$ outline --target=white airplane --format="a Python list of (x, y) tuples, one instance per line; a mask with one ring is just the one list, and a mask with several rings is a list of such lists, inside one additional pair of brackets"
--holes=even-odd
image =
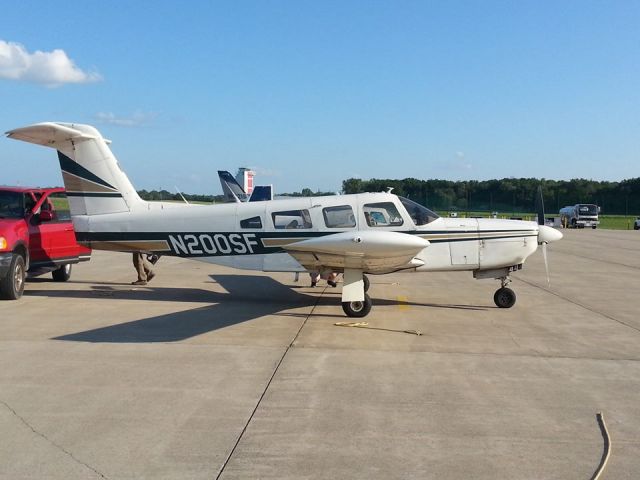
[(191, 258), (232, 267), (270, 272), (343, 272), (342, 300), (343, 311), (350, 317), (365, 317), (372, 307), (366, 274), (382, 274), (404, 270), (422, 272), (445, 271), (472, 271), (476, 279), (500, 279), (501, 287), (495, 292), (494, 301), (498, 307), (509, 308), (515, 304), (516, 294), (508, 287), (511, 273), (521, 269), (525, 261), (538, 247), (560, 239), (563, 235), (553, 228), (532, 222), (514, 220), (443, 218), (417, 203), (390, 193), (366, 193), (257, 202), (244, 202), (197, 206), (174, 203), (147, 202), (141, 199), (109, 148), (109, 142), (93, 126), (79, 124), (46, 122), (8, 131), (7, 137), (57, 149), (77, 240), (94, 249), (129, 252), (134, 251)]

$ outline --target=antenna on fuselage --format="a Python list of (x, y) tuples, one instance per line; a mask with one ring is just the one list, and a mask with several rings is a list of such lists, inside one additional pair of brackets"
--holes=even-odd
[(189, 203), (185, 197), (183, 195), (177, 186), (174, 186), (177, 192), (186, 204), (190, 204)]

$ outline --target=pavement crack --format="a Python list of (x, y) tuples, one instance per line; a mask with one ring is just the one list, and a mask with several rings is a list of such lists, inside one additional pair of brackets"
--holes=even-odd
[(293, 338), (287, 346), (284, 352), (275, 367), (261, 395), (252, 412), (239, 435), (233, 447), (223, 463), (215, 478), (216, 480), (220, 479), (241, 441), (262, 402), (287, 354), (294, 345), (302, 330), (318, 305), (320, 300), (327, 289), (325, 287), (317, 298), (311, 309), (300, 326)]
[(78, 459), (74, 454), (52, 440), (43, 433), (37, 430), (22, 416), (8, 404), (4, 401), (0, 399), (0, 404), (4, 405), (16, 418), (35, 434), (42, 438), (51, 445), (65, 454), (78, 464), (82, 465), (97, 474), (102, 478), (109, 479), (105, 475), (93, 467)]

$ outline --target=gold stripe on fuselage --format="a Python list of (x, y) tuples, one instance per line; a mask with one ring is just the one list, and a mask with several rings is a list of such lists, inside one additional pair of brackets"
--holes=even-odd
[(80, 242), (94, 249), (100, 250), (121, 251), (170, 251), (169, 245), (166, 240), (123, 240), (121, 241), (100, 241)]

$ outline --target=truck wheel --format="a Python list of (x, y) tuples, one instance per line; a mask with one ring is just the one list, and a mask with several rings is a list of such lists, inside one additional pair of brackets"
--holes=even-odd
[(342, 302), (342, 306), (343, 310), (348, 317), (352, 317), (359, 318), (365, 317), (370, 311), (372, 306), (372, 301), (368, 294), (365, 294), (364, 297), (365, 297), (364, 301), (346, 302)]
[(52, 272), (52, 276), (54, 281), (59, 282), (64, 282), (70, 279), (72, 266), (71, 264), (65, 264)]
[(0, 282), (0, 298), (4, 299), (13, 300), (19, 299), (22, 296), (24, 289), (26, 273), (24, 258), (18, 254), (14, 254), (7, 274)]

